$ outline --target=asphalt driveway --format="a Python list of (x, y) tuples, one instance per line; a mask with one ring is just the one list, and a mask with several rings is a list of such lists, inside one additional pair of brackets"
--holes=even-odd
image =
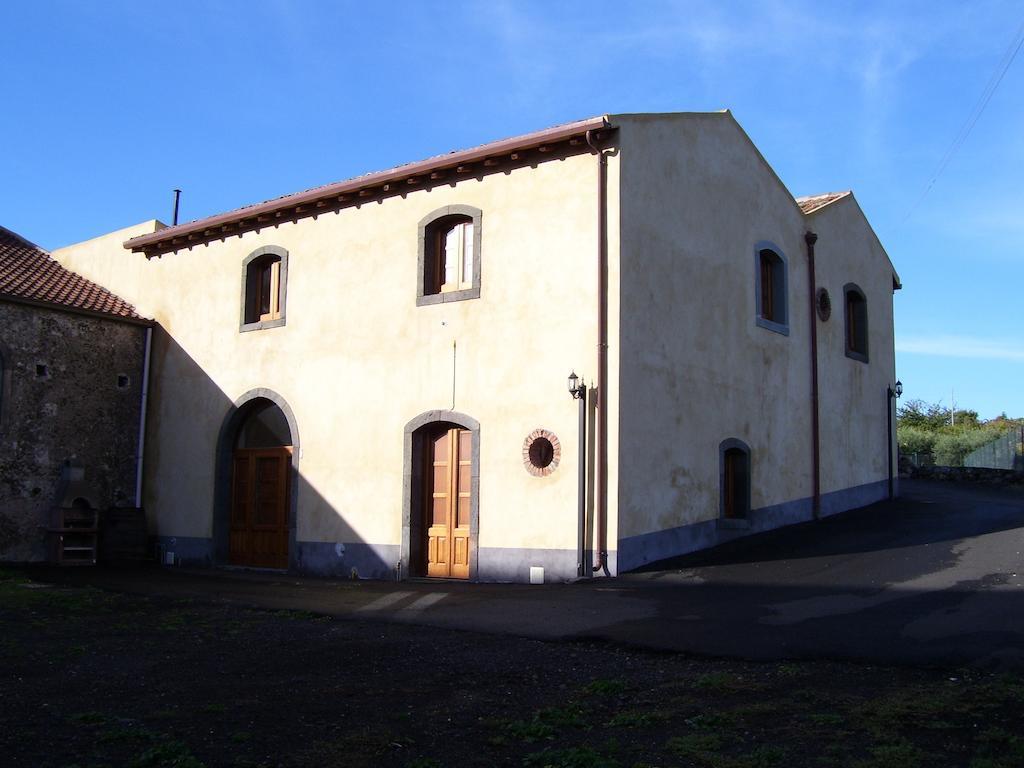
[(751, 659), (841, 659), (918, 665), (1024, 667), (1024, 491), (987, 489), (939, 482), (902, 481), (902, 498), (823, 520), (739, 540), (715, 550), (661, 563), (647, 572), (577, 584), (530, 586), (423, 581), (401, 582), (337, 582), (277, 574), (169, 569), (39, 569), (37, 579), (86, 583), (114, 590), (231, 602), (267, 608), (305, 610), (358, 620), (380, 620), (560, 640), (593, 639), (659, 650)]

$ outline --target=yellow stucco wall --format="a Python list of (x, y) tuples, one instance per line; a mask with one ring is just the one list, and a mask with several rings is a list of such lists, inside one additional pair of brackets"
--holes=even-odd
[[(620, 542), (620, 561), (628, 568), (671, 553), (713, 545), (740, 532), (715, 529), (720, 514), (720, 443), (730, 437), (746, 443), (751, 453), (750, 531), (809, 517), (812, 477), (808, 272), (804, 234), (810, 225), (788, 192), (729, 113), (661, 116), (612, 116), (621, 131), (621, 314), (619, 482), (620, 539), (632, 539), (629, 547)], [(883, 290), (892, 270), (858, 209), (856, 217), (821, 216), (820, 249), (825, 279), (836, 297), (846, 281), (858, 282), (869, 294), (873, 355), (869, 366), (843, 356), (841, 305), (831, 323), (822, 326), (822, 492), (839, 491), (885, 479), (884, 411), (876, 390), (893, 375), (891, 298)], [(756, 324), (756, 243), (772, 242), (787, 260), (788, 336)], [(673, 536), (651, 536), (675, 529)]]
[[(276, 391), (294, 411), (301, 443), (297, 538), (301, 542), (344, 542), (396, 547), (402, 539), (403, 427), (420, 413), (446, 408), (469, 415), (481, 424), (479, 547), (509, 553), (519, 579), (533, 552), (575, 553), (576, 532), (577, 411), (564, 386), (572, 368), (592, 386), (596, 376), (596, 272), (597, 160), (589, 153), (349, 208), (147, 260), (120, 247), (123, 240), (162, 226), (153, 221), (55, 252), (58, 260), (133, 302), (142, 314), (157, 319), (145, 499), (160, 535), (201, 538), (213, 534), (216, 437), (233, 402), (256, 387)], [(716, 543), (738, 532), (718, 532), (720, 443), (737, 438), (751, 447), (753, 530), (802, 519), (812, 494), (810, 404), (808, 276), (804, 232), (818, 231), (818, 283), (833, 293), (834, 317), (819, 325), (822, 481), (826, 513), (867, 498), (885, 478), (885, 387), (893, 378), (891, 266), (855, 201), (846, 198), (807, 218), (729, 113), (610, 116), (620, 132), (609, 165), (609, 550), (636, 541), (624, 563), (629, 568), (660, 556)], [(417, 224), (427, 213), (454, 203), (482, 209), (482, 298), (417, 308)], [(266, 244), (288, 249), (287, 323), (284, 327), (239, 333), (242, 260)], [(756, 242), (772, 242), (787, 260), (788, 336), (756, 325)], [(843, 355), (842, 286), (855, 281), (868, 294), (871, 361), (866, 366)], [(551, 429), (561, 439), (561, 467), (548, 478), (534, 478), (522, 467), (522, 440), (535, 428)], [(593, 474), (587, 502), (593, 518)]]
[[(424, 190), (196, 247), (149, 260), (120, 247), (124, 239), (156, 228), (152, 222), (54, 252), (56, 259), (134, 302), (141, 313), (158, 320), (147, 452), (147, 506), (161, 536), (211, 537), (216, 438), (232, 402), (251, 389), (268, 388), (281, 396), (295, 413), (301, 445), (297, 540), (398, 545), (402, 525), (403, 427), (426, 410), (452, 409), (481, 422), (479, 547), (576, 550), (577, 410), (564, 385), (572, 368), (592, 383), (596, 366), (596, 158), (586, 154)], [(416, 307), (417, 223), (429, 212), (454, 203), (482, 209), (482, 291), (480, 299)], [(242, 260), (258, 247), (275, 244), (289, 251), (286, 326), (239, 333)], [(560, 468), (547, 478), (532, 477), (522, 466), (521, 448), (526, 435), (539, 426), (558, 434), (562, 450)]]
[[(828, 290), (832, 303), (832, 315), (829, 321), (819, 324), (820, 425), (822, 446), (822, 490), (826, 493), (888, 478), (887, 427), (888, 388), (896, 381), (893, 330), (893, 271), (888, 259), (852, 194), (827, 206), (808, 217), (808, 225), (819, 237), (816, 246), (816, 274), (818, 286)], [(868, 363), (852, 359), (845, 355), (844, 285), (855, 282), (866, 294), (868, 321)], [(855, 462), (846, 457), (859, 457)]]

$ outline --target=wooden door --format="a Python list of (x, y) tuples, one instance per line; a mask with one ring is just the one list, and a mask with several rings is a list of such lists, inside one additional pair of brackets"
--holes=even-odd
[(239, 565), (282, 569), (288, 567), (288, 524), (289, 474), (291, 463), (291, 446), (260, 449), (236, 449), (233, 464), (232, 499), (229, 539), (229, 563)]
[(472, 433), (466, 429), (452, 428), (433, 433), (428, 442), (425, 498), (426, 503), (426, 576), (469, 579), (472, 463)]

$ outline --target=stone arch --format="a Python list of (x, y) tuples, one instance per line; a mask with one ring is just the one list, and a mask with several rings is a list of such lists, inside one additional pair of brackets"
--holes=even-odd
[(294, 412), (284, 398), (272, 390), (265, 388), (257, 388), (248, 391), (236, 399), (225, 415), (217, 438), (215, 478), (214, 506), (212, 511), (213, 531), (213, 554), (215, 563), (223, 564), (228, 562), (228, 549), (229, 519), (231, 503), (232, 457), (237, 436), (240, 428), (255, 407), (260, 403), (268, 401), (280, 409), (286, 419), (291, 438), (292, 450), (288, 506), (289, 550), (289, 568), (295, 567), (297, 556), (296, 538), (299, 477), (299, 463), (301, 452), (299, 433)]
[(417, 529), (414, 516), (422, 511), (418, 506), (420, 500), (415, 490), (422, 485), (422, 437), (426, 427), (436, 424), (450, 423), (468, 430), (472, 433), (472, 463), (470, 511), (470, 581), (477, 581), (479, 552), (478, 540), (479, 522), (480, 424), (477, 420), (465, 414), (449, 410), (432, 410), (416, 416), (405, 425), (404, 432), (403, 469), (403, 491), (401, 559), (404, 575), (409, 576), (413, 550), (413, 534)]

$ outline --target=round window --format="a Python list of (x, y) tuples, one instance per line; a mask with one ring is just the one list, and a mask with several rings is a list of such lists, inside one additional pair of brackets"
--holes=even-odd
[(832, 308), (829, 292), (824, 288), (819, 288), (816, 295), (816, 303), (817, 313), (821, 321), (827, 321), (830, 317)]
[(522, 453), (525, 467), (530, 474), (539, 477), (545, 477), (554, 472), (558, 465), (560, 457), (560, 444), (558, 439), (553, 433), (543, 429), (536, 429), (528, 435), (523, 445)]

